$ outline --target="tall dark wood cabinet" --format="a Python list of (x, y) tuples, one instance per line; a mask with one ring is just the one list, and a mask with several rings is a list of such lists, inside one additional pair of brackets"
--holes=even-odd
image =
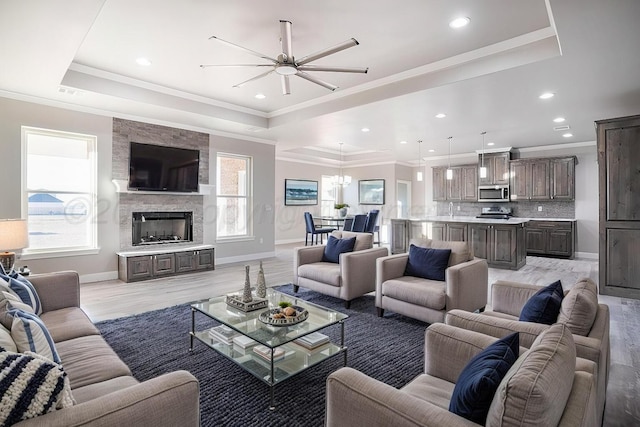
[(599, 285), (601, 294), (640, 299), (640, 264), (639, 260), (640, 248), (640, 116), (628, 117), (596, 121), (599, 171), (599, 227), (600, 237), (599, 260)]

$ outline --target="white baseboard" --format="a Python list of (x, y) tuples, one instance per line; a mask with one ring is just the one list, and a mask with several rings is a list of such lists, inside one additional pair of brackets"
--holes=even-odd
[(286, 244), (296, 243), (300, 243), (304, 242), (300, 239), (282, 239), (284, 240), (279, 240), (275, 241), (275, 244), (277, 245)]
[(276, 254), (274, 250), (271, 252), (266, 252), (237, 256), (220, 258), (216, 257), (215, 261), (216, 265), (221, 265), (233, 263), (237, 263), (247, 261), (257, 260), (267, 258), (275, 257)]
[(79, 278), (81, 284), (88, 283), (104, 281), (113, 280), (118, 280), (118, 271), (108, 271), (110, 272), (105, 272), (90, 274), (80, 275)]
[(599, 255), (598, 253), (584, 252), (575, 252), (575, 258), (595, 259), (599, 259)]

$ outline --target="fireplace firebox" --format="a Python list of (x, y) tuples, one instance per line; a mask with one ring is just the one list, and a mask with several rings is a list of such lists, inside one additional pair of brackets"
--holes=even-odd
[(180, 243), (193, 241), (193, 212), (132, 212), (132, 246)]

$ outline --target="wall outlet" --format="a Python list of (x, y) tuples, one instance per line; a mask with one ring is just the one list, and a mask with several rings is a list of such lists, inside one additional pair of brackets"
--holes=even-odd
[(543, 209), (542, 206), (538, 206), (538, 212), (542, 212)]
[(260, 244), (263, 244), (263, 238), (260, 238), (259, 241)]
[(460, 207), (459, 204), (457, 207), (457, 211), (460, 211)]

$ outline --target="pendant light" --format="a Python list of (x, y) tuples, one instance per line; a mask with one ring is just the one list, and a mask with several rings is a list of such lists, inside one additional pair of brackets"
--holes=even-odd
[(479, 174), (480, 178), (486, 178), (487, 176), (487, 170), (485, 166), (484, 165), (484, 161), (485, 141), (485, 137), (486, 131), (482, 131), (484, 132), (481, 132), (482, 138), (482, 145), (481, 162), (481, 166), (479, 170)]
[(448, 166), (448, 167), (446, 171), (446, 179), (448, 180), (452, 180), (453, 178), (453, 171), (451, 168), (451, 147), (452, 137), (450, 136), (449, 138), (448, 136), (449, 146)]
[(418, 140), (419, 155), (418, 158), (418, 168), (417, 175), (416, 177), (418, 182), (424, 181), (423, 180), (423, 172), (421, 166), (421, 146), (422, 140)]
[(351, 182), (351, 176), (346, 175), (348, 176), (343, 175), (343, 168), (342, 170), (343, 162), (343, 157), (342, 148), (343, 142), (339, 142), (340, 148), (340, 167), (339, 176), (334, 176), (334, 181), (335, 185), (340, 185), (344, 187), (348, 186)]

